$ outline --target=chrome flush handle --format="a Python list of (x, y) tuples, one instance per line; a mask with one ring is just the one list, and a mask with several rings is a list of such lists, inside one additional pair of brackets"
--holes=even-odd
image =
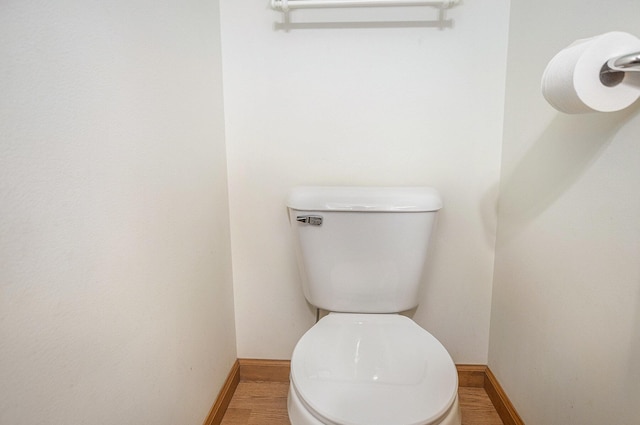
[(322, 216), (314, 215), (307, 215), (303, 216), (298, 216), (296, 217), (296, 221), (303, 223), (308, 224), (315, 226), (321, 226), (323, 221), (323, 217)]

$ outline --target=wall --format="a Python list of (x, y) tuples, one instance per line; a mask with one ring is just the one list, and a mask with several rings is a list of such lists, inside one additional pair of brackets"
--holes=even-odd
[(201, 424), (235, 359), (235, 349), (221, 80), (218, 7), (216, 1), (32, 1), (3, 1), (0, 5), (0, 224), (0, 424)]
[[(508, 14), (507, 0), (468, 2), (454, 9), (439, 22), (437, 10), (426, 8), (293, 11), (290, 25), (282, 25), (282, 14), (269, 9), (267, 1), (237, 0), (221, 4), (225, 101), (237, 337), (239, 357), (288, 359), (298, 338), (314, 323), (315, 311), (304, 301), (291, 244), (285, 204), (288, 189), (297, 185), (431, 185), (441, 190), (445, 206), (439, 217), (425, 279), (425, 290), (414, 319), (440, 339), (459, 363), (486, 363), (495, 236), (495, 184), (499, 177)], [(363, 24), (357, 20), (385, 21), (377, 24)], [(403, 25), (388, 24), (393, 20), (403, 20)]]
[(500, 207), (492, 313), (489, 364), (528, 425), (592, 425), (610, 423), (630, 425), (637, 423), (640, 412), (640, 270), (640, 199), (637, 186), (640, 179), (640, 104), (618, 113), (570, 116), (559, 113), (546, 104), (539, 91), (540, 78), (548, 61), (555, 53), (575, 40), (614, 30), (627, 31), (639, 36), (637, 18), (640, 14), (640, 3), (634, 0), (544, 1), (536, 2), (513, 1), (511, 7), (506, 105)]

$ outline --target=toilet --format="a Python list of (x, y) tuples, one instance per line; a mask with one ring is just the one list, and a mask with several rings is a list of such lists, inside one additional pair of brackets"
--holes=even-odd
[(290, 192), (287, 202), (295, 249), (302, 280), (303, 293), (310, 304), (329, 313), (308, 330), (297, 343), (292, 355), (288, 404), (288, 413), (292, 425), (461, 425), (461, 417), (457, 394), (458, 380), (456, 368), (448, 352), (438, 340), (408, 317), (400, 314), (417, 306), (429, 239), (437, 211), (443, 206), (437, 190), (425, 187), (374, 188), (370, 187), (297, 187)]

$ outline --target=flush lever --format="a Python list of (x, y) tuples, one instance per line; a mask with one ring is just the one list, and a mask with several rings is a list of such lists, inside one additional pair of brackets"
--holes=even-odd
[(323, 220), (323, 216), (313, 215), (307, 215), (303, 216), (298, 216), (296, 217), (296, 221), (307, 224), (309, 224), (314, 226), (318, 226), (322, 225)]

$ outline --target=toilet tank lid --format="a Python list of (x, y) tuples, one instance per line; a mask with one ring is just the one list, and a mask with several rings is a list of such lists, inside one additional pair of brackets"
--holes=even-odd
[(287, 201), (287, 205), (290, 209), (305, 211), (357, 211), (380, 212), (421, 212), (436, 211), (442, 208), (442, 201), (440, 195), (435, 189), (427, 187), (316, 187), (294, 187), (290, 192)]

